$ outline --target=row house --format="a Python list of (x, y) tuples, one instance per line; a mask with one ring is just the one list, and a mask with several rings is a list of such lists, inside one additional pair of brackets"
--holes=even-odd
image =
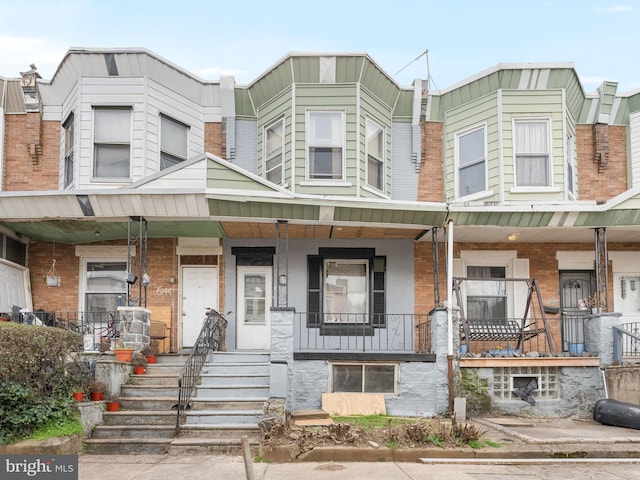
[[(248, 85), (237, 85), (231, 76), (207, 82), (145, 49), (70, 49), (50, 80), (40, 79), (35, 67), (16, 78), (0, 78), (0, 238), (0, 311), (15, 315), (20, 309), (34, 312), (47, 324), (78, 322), (126, 307), (140, 307), (167, 326), (166, 352), (192, 348), (198, 337), (206, 309), (214, 309), (227, 319), (226, 350), (271, 352), (273, 396), (285, 398), (289, 409), (319, 408), (323, 392), (382, 393), (389, 413), (431, 415), (450, 410), (461, 368), (475, 369), (490, 379), (494, 400), (517, 409), (523, 404), (512, 392), (524, 381), (537, 379), (536, 396), (547, 412), (587, 408), (563, 398), (563, 382), (585, 384), (581, 368), (600, 364), (590, 356), (573, 356), (585, 351), (584, 323), (601, 312), (615, 312), (627, 322), (640, 321), (640, 93), (618, 93), (616, 82), (604, 82), (594, 93), (586, 93), (572, 64), (500, 64), (443, 90), (431, 90), (427, 79), (401, 87), (365, 53), (289, 53)], [(538, 352), (545, 361), (459, 354), (463, 352)], [(603, 385), (587, 384), (585, 398), (595, 398)], [(46, 275), (58, 277), (59, 286), (47, 285)], [(96, 349), (101, 330), (93, 329)]]

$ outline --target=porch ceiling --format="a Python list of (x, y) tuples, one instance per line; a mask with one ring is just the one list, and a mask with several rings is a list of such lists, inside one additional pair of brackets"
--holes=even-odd
[[(128, 238), (128, 219), (117, 222), (106, 222), (75, 220), (56, 220), (37, 222), (4, 223), (3, 225), (13, 231), (30, 239), (52, 241), (71, 244), (81, 244)], [(199, 237), (224, 237), (225, 233), (219, 222), (209, 221), (147, 221), (147, 228), (148, 238)]]

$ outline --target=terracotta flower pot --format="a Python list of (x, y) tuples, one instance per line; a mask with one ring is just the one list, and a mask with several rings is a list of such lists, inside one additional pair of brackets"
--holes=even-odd
[(103, 392), (90, 392), (90, 396), (92, 401), (99, 401), (103, 400)]
[(137, 374), (144, 374), (146, 370), (147, 369), (143, 366), (135, 366), (134, 369), (134, 373)]
[(107, 411), (115, 412), (120, 410), (120, 403), (115, 401), (108, 401), (106, 407), (107, 405)]
[(84, 392), (81, 391), (77, 391), (72, 393), (73, 398), (78, 402), (83, 402), (84, 396)]
[(148, 364), (156, 364), (157, 358), (155, 355), (148, 355), (150, 356), (146, 356), (146, 360)]
[(116, 361), (123, 362), (130, 362), (132, 359), (134, 350), (132, 349), (115, 349), (114, 352), (116, 359)]

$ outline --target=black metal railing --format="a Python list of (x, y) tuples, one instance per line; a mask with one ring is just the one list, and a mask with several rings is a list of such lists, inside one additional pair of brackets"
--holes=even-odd
[(110, 343), (111, 339), (120, 337), (123, 325), (117, 311), (51, 311), (37, 310), (33, 312), (16, 311), (11, 313), (10, 320), (14, 322), (60, 328), (83, 334), (85, 350), (99, 350), (103, 344)]
[[(307, 313), (301, 312), (296, 314), (296, 319), (294, 328), (295, 336), (294, 350), (298, 352), (327, 352), (331, 351), (350, 352), (393, 352), (416, 353), (417, 335), (427, 329), (430, 333), (430, 327), (421, 326), (419, 331), (416, 326), (430, 324), (430, 318), (428, 314), (368, 314), (346, 313)], [(430, 350), (430, 335), (424, 337), (422, 347), (426, 353)]]
[(634, 322), (632, 323), (624, 323), (619, 326), (621, 327), (613, 327), (613, 361), (621, 364), (623, 357), (631, 359), (640, 359), (640, 322)]
[(572, 315), (562, 314), (562, 327), (563, 351), (573, 353), (577, 353), (584, 348), (584, 336), (585, 321), (590, 315)]
[(199, 380), (201, 371), (208, 355), (214, 351), (224, 351), (226, 348), (226, 331), (227, 321), (216, 311), (211, 309), (207, 311), (203, 326), (192, 350), (180, 374), (178, 381), (178, 398), (176, 422), (176, 435), (179, 434), (180, 428), (186, 417), (186, 413), (196, 385)]
[(419, 318), (419, 322), (416, 326), (416, 353), (432, 353), (432, 336), (431, 317), (427, 315), (425, 318), (421, 317)]

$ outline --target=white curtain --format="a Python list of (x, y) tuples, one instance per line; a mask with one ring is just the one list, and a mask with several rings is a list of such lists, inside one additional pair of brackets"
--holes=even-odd
[(515, 127), (514, 144), (516, 156), (516, 185), (521, 186), (548, 186), (549, 184), (548, 124), (544, 121), (529, 121), (527, 122), (516, 122)]

